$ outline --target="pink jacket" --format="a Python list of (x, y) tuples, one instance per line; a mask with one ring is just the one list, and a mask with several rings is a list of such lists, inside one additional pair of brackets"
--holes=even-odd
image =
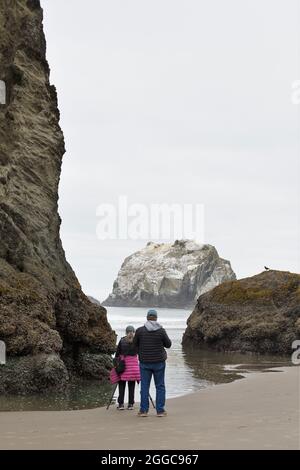
[(110, 381), (113, 385), (114, 384), (121, 380), (124, 381), (140, 381), (140, 371), (138, 357), (137, 355), (133, 356), (127, 355), (128, 356), (120, 355), (120, 359), (124, 360), (125, 362), (125, 370), (122, 374), (118, 375), (116, 372), (115, 368), (112, 369), (110, 375)]

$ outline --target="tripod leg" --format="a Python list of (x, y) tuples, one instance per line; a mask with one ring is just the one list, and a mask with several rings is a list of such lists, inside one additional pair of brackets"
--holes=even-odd
[(154, 409), (156, 409), (155, 405), (154, 404), (153, 400), (149, 392), (149, 397)]
[[(156, 407), (152, 398), (149, 392), (149, 398), (151, 402), (154, 409), (156, 409)], [(137, 381), (138, 385), (140, 384), (139, 380), (138, 383)]]
[(108, 410), (112, 402), (116, 389), (118, 385), (118, 382), (116, 383), (114, 388), (109, 402), (107, 406), (106, 410)]

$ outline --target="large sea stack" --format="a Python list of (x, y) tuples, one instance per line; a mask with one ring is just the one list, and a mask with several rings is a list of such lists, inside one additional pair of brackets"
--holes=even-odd
[(42, 25), (43, 15), (39, 0), (0, 0), (0, 75), (2, 94), (0, 113), (0, 338), (6, 345), (8, 362), (6, 366), (0, 366), (0, 393), (27, 393), (47, 391), (52, 388), (63, 388), (72, 376), (91, 378), (106, 378), (110, 360), (109, 354), (114, 350), (115, 335), (107, 321), (105, 309), (90, 302), (84, 294), (74, 273), (66, 261), (59, 234), (60, 220), (58, 213), (58, 189), (62, 159), (65, 151), (63, 135), (59, 125), (59, 114), (55, 87), (49, 84), (49, 68), (46, 58), (46, 44)]
[(293, 341), (300, 338), (300, 274), (272, 270), (263, 272), (255, 276), (239, 280), (226, 282), (207, 293), (199, 297), (197, 304), (187, 323), (187, 328), (183, 337), (183, 345), (186, 346), (210, 348), (222, 351), (239, 351), (243, 352), (291, 354)]
[(126, 258), (113, 285), (113, 291), (104, 303), (105, 305), (124, 306), (147, 307), (188, 308), (194, 306), (199, 296), (226, 280), (235, 279), (235, 275), (231, 267), (230, 262), (219, 257), (217, 250), (212, 246), (207, 244), (201, 245), (190, 240), (178, 240), (172, 244), (149, 242), (146, 247)]

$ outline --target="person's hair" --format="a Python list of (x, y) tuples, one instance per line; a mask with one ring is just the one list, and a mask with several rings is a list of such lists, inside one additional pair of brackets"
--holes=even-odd
[(135, 329), (132, 325), (128, 325), (126, 328), (126, 341), (130, 343), (133, 342), (134, 335), (135, 331)]
[(127, 333), (125, 337), (125, 339), (128, 343), (132, 343), (134, 338), (134, 333), (135, 332), (131, 331)]

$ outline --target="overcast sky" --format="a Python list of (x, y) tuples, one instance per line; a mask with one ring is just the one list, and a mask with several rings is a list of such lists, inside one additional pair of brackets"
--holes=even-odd
[(182, 203), (205, 204), (205, 242), (215, 245), (220, 255), (230, 260), (238, 278), (260, 273), (266, 264), (272, 268), (299, 272), (299, 127), (299, 106), (291, 101), (292, 85), (299, 77), (299, 1), (267, 0), (75, 0), (42, 0), (48, 59), (51, 69), (51, 82), (56, 85), (67, 151), (64, 158), (60, 189), (59, 210), (63, 220), (61, 234), (67, 257), (86, 292), (102, 300), (109, 292), (124, 257), (145, 245), (146, 241), (119, 240), (99, 241), (96, 235), (96, 209), (102, 203), (117, 203), (119, 195), (127, 195), (129, 203)]

